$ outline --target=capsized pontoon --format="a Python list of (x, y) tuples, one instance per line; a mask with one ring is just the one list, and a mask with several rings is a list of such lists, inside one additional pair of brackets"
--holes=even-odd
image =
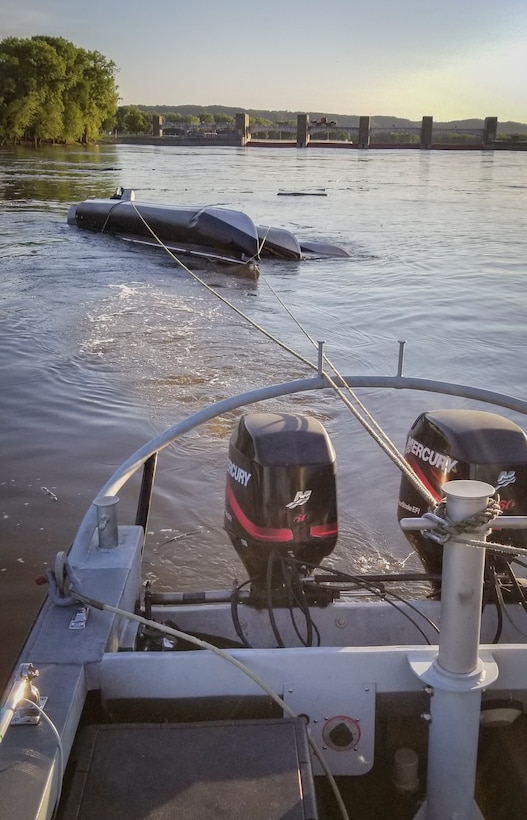
[[(289, 395), (329, 389), (326, 375), (320, 371), (318, 377), (269, 387), (220, 401), (179, 423), (138, 450), (112, 476), (88, 510), (69, 552), (59, 552), (48, 577), (49, 595), (21, 653), (13, 679), (5, 693), (0, 720), (0, 804), (5, 818), (147, 819), (240, 817), (261, 820), (313, 818), (523, 818), (527, 809), (527, 609), (525, 571), (527, 438), (520, 428), (490, 411), (430, 411), (414, 425), (407, 440), (407, 459), (414, 468), (401, 485), (401, 527), (424, 540), (431, 533), (428, 550), (443, 551), (442, 578), (422, 574), (362, 575), (339, 572), (322, 564), (333, 549), (361, 549), (338, 541), (335, 449), (324, 427), (314, 417), (283, 411), (282, 403)], [(242, 409), (226, 454), (225, 526), (251, 580), (221, 591), (160, 591), (144, 581), (141, 568), (158, 455), (183, 434), (217, 416)], [(460, 396), (527, 414), (527, 402), (479, 389), (403, 377), (349, 377), (340, 386), (418, 390)], [(129, 478), (143, 471), (136, 512), (125, 522), (117, 498)], [(416, 499), (408, 477), (417, 476), (432, 498), (446, 498), (446, 511)], [(280, 407), (262, 412), (247, 407), (280, 396)]]
[(106, 233), (157, 247), (161, 244), (187, 260), (228, 265), (256, 279), (258, 259), (266, 257), (293, 260), (300, 260), (309, 256), (349, 256), (347, 251), (336, 245), (308, 240), (304, 242), (287, 230), (270, 226), (257, 226), (248, 215), (240, 211), (217, 207), (190, 207), (136, 202), (134, 190), (118, 188), (114, 196), (108, 199), (89, 199), (70, 207), (67, 223), (84, 229)]

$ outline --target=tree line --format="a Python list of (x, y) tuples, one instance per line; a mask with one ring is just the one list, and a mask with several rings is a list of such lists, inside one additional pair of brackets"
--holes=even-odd
[(101, 129), (112, 128), (119, 97), (116, 82), (117, 69), (114, 63), (96, 51), (87, 51), (62, 38), (41, 35), (26, 39), (10, 37), (0, 41), (0, 143), (30, 141), (38, 144), (43, 141), (86, 142), (99, 134)]
[[(142, 106), (130, 105), (128, 106), (118, 106), (115, 118), (115, 132), (121, 134), (152, 134), (152, 116), (158, 113), (154, 108), (151, 113), (144, 110)], [(217, 124), (234, 128), (235, 118), (229, 115), (219, 113), (215, 114), (203, 112), (198, 115), (185, 114), (169, 111), (162, 115), (165, 124), (184, 127), (196, 127)]]
[[(184, 108), (192, 108), (196, 113), (178, 111), (167, 106), (158, 106), (129, 105), (118, 107), (115, 118), (115, 132), (119, 134), (152, 134), (152, 119), (154, 115), (162, 116), (165, 126), (181, 127), (183, 129), (204, 126), (219, 126), (227, 130), (235, 128), (235, 116), (222, 111), (222, 106), (218, 106), (218, 111), (209, 111), (211, 107), (189, 106)], [(251, 124), (276, 129), (277, 123), (272, 119), (261, 117), (251, 116)], [(278, 124), (287, 125), (296, 125), (296, 119), (291, 119)]]

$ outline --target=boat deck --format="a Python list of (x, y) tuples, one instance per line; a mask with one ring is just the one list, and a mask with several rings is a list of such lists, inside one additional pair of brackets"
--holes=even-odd
[(301, 718), (256, 721), (161, 724), (94, 725), (84, 729), (74, 750), (70, 790), (58, 816), (62, 819), (97, 820), (110, 817), (114, 820), (189, 818), (196, 820), (214, 820), (218, 818), (265, 820), (314, 820), (318, 818), (305, 723)]

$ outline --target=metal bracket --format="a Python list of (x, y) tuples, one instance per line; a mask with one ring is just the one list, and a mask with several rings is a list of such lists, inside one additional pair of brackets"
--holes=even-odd
[[(10, 724), (11, 726), (22, 725), (38, 725), (41, 718), (41, 713), (35, 710), (32, 714), (30, 705), (28, 703), (24, 703), (17, 707)], [(46, 703), (49, 697), (45, 696), (39, 698), (38, 706), (43, 710)]]

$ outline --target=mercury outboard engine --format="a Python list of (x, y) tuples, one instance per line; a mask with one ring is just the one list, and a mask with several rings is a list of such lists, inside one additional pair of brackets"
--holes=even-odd
[[(527, 435), (516, 424), (494, 413), (468, 410), (439, 410), (422, 413), (413, 424), (406, 442), (405, 458), (439, 503), (442, 497), (442, 486), (447, 480), (470, 479), (486, 482), (495, 487), (500, 499), (502, 514), (527, 515)], [(432, 574), (440, 574), (442, 569), (442, 546), (418, 532), (405, 531), (405, 535), (419, 555), (427, 571)], [(398, 510), (398, 518), (417, 517), (429, 511), (426, 502), (404, 475), (401, 480)], [(491, 541), (525, 548), (527, 544), (527, 531), (493, 529)]]
[(280, 568), (282, 558), (291, 558), (311, 565), (300, 569), (304, 576), (310, 573), (313, 565), (317, 565), (334, 549), (338, 532), (336, 492), (336, 462), (334, 450), (326, 430), (316, 419), (307, 416), (270, 413), (250, 413), (242, 416), (230, 440), (225, 503), (225, 528), (250, 577), (253, 591), (263, 590), (270, 580), (273, 589), (279, 589), (284, 583)]

